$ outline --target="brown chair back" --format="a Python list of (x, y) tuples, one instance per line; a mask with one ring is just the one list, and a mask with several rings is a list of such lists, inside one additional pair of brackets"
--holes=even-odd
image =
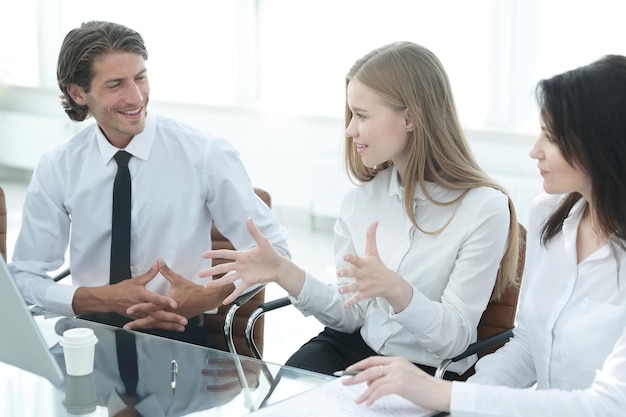
[(7, 240), (7, 214), (5, 196), (3, 189), (0, 186), (0, 252), (6, 261), (8, 262), (7, 257), (6, 238)]
[[(246, 324), (250, 315), (258, 306), (264, 302), (265, 290), (262, 290), (238, 309), (233, 321), (233, 340), (238, 354), (252, 355), (248, 347), (244, 336)], [(224, 336), (224, 326), (225, 318), (230, 306), (220, 306), (217, 314), (206, 315), (205, 326), (208, 333), (217, 343), (219, 349), (228, 351)], [(214, 224), (211, 230), (212, 245), (213, 249), (235, 249), (231, 242), (218, 231)], [(254, 333), (254, 340), (261, 353), (263, 348), (264, 320), (261, 316), (257, 322)], [(268, 207), (271, 207), (271, 197), (269, 193), (263, 189), (255, 188), (255, 193), (266, 203)], [(224, 259), (213, 259), (213, 265), (218, 265), (229, 261)]]
[[(478, 331), (477, 340), (481, 340), (500, 332), (514, 327), (519, 297), (519, 286), (508, 288), (503, 296), (499, 301), (491, 300), (483, 314), (479, 323), (477, 331)], [(526, 229), (520, 223), (519, 228), (519, 252), (516, 276), (520, 285), (524, 269), (526, 246)], [(478, 353), (479, 358), (496, 350), (501, 347), (504, 343), (498, 345)], [(473, 365), (466, 373), (461, 376), (461, 380), (465, 380), (475, 373)]]

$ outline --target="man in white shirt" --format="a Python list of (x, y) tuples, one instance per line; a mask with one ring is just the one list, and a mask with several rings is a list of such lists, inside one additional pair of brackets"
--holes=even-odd
[[(240, 250), (256, 245), (244, 227), (246, 218), (253, 217), (276, 249), (288, 257), (287, 235), (269, 209), (255, 194), (250, 180), (236, 150), (225, 140), (179, 122), (147, 111), (150, 90), (145, 63), (148, 55), (139, 33), (121, 25), (105, 22), (89, 22), (69, 32), (62, 45), (57, 71), (64, 109), (72, 120), (81, 121), (92, 115), (96, 121), (69, 140), (44, 154), (33, 175), (25, 200), (22, 225), (10, 267), (27, 301), (63, 315), (114, 313), (122, 318), (113, 323), (131, 328), (155, 328), (177, 332), (183, 332), (189, 320), (220, 305), (229, 291), (205, 288), (197, 273), (211, 264), (202, 257), (202, 252), (211, 247), (210, 229), (212, 222)], [(112, 191), (118, 165), (113, 157), (121, 149), (132, 155), (128, 164), (131, 180), (130, 278), (110, 285)], [(72, 286), (54, 283), (46, 274), (63, 266), (68, 244)], [(144, 307), (128, 309), (139, 304)]]

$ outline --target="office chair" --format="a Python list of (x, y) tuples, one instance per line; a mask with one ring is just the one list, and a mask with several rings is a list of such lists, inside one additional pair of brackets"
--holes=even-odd
[(7, 215), (5, 195), (3, 190), (0, 185), (0, 252), (4, 258), (5, 261), (8, 262), (7, 257), (6, 238), (7, 240)]
[[(205, 315), (205, 326), (208, 332), (218, 343), (218, 348), (236, 353), (249, 355), (247, 342), (243, 335), (248, 318), (256, 306), (264, 302), (265, 294), (264, 286), (258, 288), (240, 296), (231, 305), (219, 306), (217, 314)], [(212, 245), (213, 250), (224, 249), (234, 250), (234, 246), (213, 226), (211, 231)], [(258, 332), (255, 332), (254, 339), (262, 352), (264, 329), (264, 320), (259, 321)], [(271, 196), (267, 191), (255, 187), (255, 192), (271, 209)], [(217, 258), (213, 260), (213, 265), (217, 265), (231, 261)], [(223, 336), (216, 330), (223, 328)], [(220, 343), (223, 339), (225, 344)], [(235, 315), (236, 311), (240, 314)]]
[[(491, 300), (482, 316), (478, 326), (478, 340), (467, 348), (465, 352), (451, 359), (447, 359), (440, 364), (435, 374), (436, 378), (442, 378), (450, 364), (479, 352), (479, 357), (496, 350), (506, 342), (512, 335), (517, 307), (519, 290), (519, 286), (508, 288), (501, 300)], [(255, 322), (260, 319), (266, 313), (290, 305), (292, 301), (287, 297), (283, 297), (260, 305), (250, 314), (245, 330), (245, 337), (249, 349), (257, 359), (262, 359), (262, 354), (256, 346), (253, 334), (255, 330)], [(519, 283), (523, 274), (526, 244), (526, 229), (519, 223), (519, 253), (516, 277)], [(469, 378), (474, 372), (473, 366), (459, 378), (463, 380)]]
[[(247, 348), (247, 342), (243, 336), (236, 336), (243, 334), (249, 315), (257, 304), (264, 302), (265, 292), (263, 285), (238, 297), (232, 304), (220, 306), (217, 313), (204, 315), (204, 326), (208, 334), (217, 344), (217, 348), (234, 353), (246, 354)], [(213, 224), (211, 229), (212, 249), (235, 249), (231, 242), (217, 230), (216, 226)], [(262, 317), (254, 337), (254, 341), (261, 351), (263, 345), (264, 325)], [(254, 188), (255, 193), (271, 209), (271, 197), (268, 191), (258, 188)], [(66, 269), (52, 278), (56, 282), (70, 275), (70, 270)], [(213, 259), (213, 266), (229, 261), (224, 259)], [(239, 309), (242, 314), (234, 316)]]
[[(449, 365), (468, 357), (477, 354), (479, 358), (496, 350), (505, 344), (513, 335), (513, 330), (519, 297), (519, 291), (524, 269), (526, 246), (526, 229), (520, 223), (519, 228), (519, 251), (516, 275), (518, 286), (508, 288), (502, 298), (497, 301), (491, 299), (479, 322), (478, 329), (477, 341), (469, 345), (465, 351), (453, 358), (443, 360), (436, 370), (435, 377), (441, 380)], [(458, 378), (460, 380), (465, 380), (475, 373), (474, 365)]]

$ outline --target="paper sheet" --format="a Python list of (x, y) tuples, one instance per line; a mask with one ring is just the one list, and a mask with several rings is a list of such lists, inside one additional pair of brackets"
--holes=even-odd
[(271, 406), (250, 414), (256, 417), (270, 416), (275, 417), (349, 417), (377, 417), (381, 416), (392, 417), (418, 417), (433, 416), (438, 413), (420, 407), (397, 395), (388, 395), (377, 400), (373, 405), (369, 406), (355, 403), (355, 399), (366, 389), (365, 383), (352, 386), (346, 386), (341, 383), (339, 377), (337, 379)]

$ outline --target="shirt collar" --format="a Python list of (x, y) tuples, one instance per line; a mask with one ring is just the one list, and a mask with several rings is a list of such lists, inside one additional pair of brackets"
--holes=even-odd
[[(134, 136), (128, 145), (124, 150), (136, 157), (143, 160), (147, 160), (149, 156), (151, 148), (154, 142), (156, 130), (156, 116), (152, 113), (147, 113), (146, 118), (145, 127), (142, 132)], [(103, 164), (106, 165), (120, 149), (112, 145), (106, 138), (96, 123), (96, 134), (98, 147), (102, 158)]]
[[(571, 256), (576, 257), (576, 243), (578, 228), (586, 207), (587, 202), (584, 198), (580, 198), (570, 210), (568, 217), (563, 222), (562, 231), (565, 241), (566, 249)], [(610, 255), (610, 250), (609, 245), (604, 245), (588, 256), (584, 261), (600, 258)]]
[[(404, 189), (400, 182), (400, 181), (397, 169), (394, 164), (392, 167), (391, 176), (389, 184), (389, 196), (393, 197), (398, 196), (401, 200), (403, 197)], [(425, 188), (429, 195), (434, 198), (441, 197), (446, 192), (443, 188), (432, 182), (425, 181)], [(426, 196), (422, 187), (421, 188), (418, 182), (415, 186), (414, 201), (421, 200), (427, 200)]]
[(398, 174), (397, 169), (394, 164), (392, 168), (390, 180), (389, 185), (389, 196), (398, 196), (402, 197), (403, 191), (403, 189), (400, 183), (400, 182)]

